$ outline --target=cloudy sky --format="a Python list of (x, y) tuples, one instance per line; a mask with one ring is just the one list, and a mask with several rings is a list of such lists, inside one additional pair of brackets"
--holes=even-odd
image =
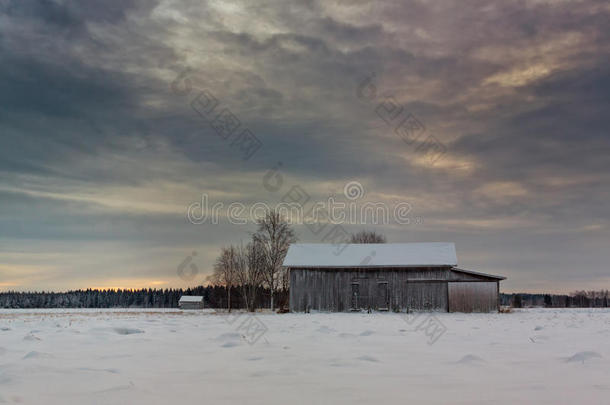
[[(0, 290), (58, 290), (93, 287), (166, 287), (191, 285), (202, 282), (221, 246), (247, 240), (255, 225), (230, 223), (221, 213), (218, 223), (191, 224), (186, 218), (187, 207), (206, 195), (210, 204), (277, 205), (294, 185), (306, 190), (313, 201), (346, 201), (344, 186), (357, 181), (362, 187), (357, 203), (410, 204), (410, 223), (344, 224), (348, 232), (370, 227), (386, 234), (390, 242), (455, 241), (461, 267), (507, 276), (503, 291), (572, 291), (576, 289), (610, 288), (610, 133), (610, 6), (607, 1), (389, 1), (385, 2), (345, 1), (113, 1), (105, 2), (0, 0)], [(205, 106), (201, 93), (217, 101), (214, 114), (230, 114), (240, 123), (234, 133), (218, 132), (200, 112)], [(190, 254), (200, 273), (191, 281), (179, 278), (176, 269)], [(247, 160), (241, 135), (246, 128), (260, 141), (260, 148)], [(415, 118), (425, 129), (411, 130), (412, 139), (395, 130), (403, 117)], [(294, 225), (302, 242), (320, 242), (322, 237), (301, 224)], [(265, 185), (274, 166), (283, 183), (274, 188)]]

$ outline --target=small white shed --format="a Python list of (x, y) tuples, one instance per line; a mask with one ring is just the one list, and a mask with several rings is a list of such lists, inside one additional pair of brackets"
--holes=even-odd
[(203, 309), (204, 307), (204, 303), (203, 296), (190, 296), (184, 295), (180, 298), (179, 303), (179, 307), (182, 309)]

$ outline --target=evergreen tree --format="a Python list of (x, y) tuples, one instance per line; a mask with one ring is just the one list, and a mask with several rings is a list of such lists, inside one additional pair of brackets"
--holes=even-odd
[(544, 303), (545, 307), (549, 308), (553, 306), (552, 299), (551, 295), (547, 294), (545, 294), (544, 297)]
[(515, 294), (513, 298), (513, 307), (516, 308), (522, 308), (522, 298), (520, 294)]

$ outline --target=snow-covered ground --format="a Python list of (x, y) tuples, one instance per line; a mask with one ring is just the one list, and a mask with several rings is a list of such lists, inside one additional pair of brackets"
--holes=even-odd
[(135, 310), (0, 310), (0, 403), (55, 404), (190, 404), (246, 403), (251, 404), (427, 403), (446, 404), (546, 403), (551, 404), (577, 403), (610, 404), (610, 311), (599, 309), (532, 309), (506, 314), (427, 314), (417, 316), (388, 313), (358, 314), (264, 314), (231, 316), (202, 312)]

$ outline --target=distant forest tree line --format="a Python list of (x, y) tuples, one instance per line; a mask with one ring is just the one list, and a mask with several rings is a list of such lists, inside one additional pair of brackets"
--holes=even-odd
[(515, 308), (540, 307), (553, 308), (567, 308), (571, 307), (580, 308), (599, 307), (608, 308), (610, 294), (608, 290), (588, 291), (581, 290), (566, 295), (548, 294), (531, 294), (527, 293), (509, 294), (500, 293), (500, 304), (504, 306), (511, 306)]
[[(173, 289), (103, 290), (91, 289), (62, 292), (6, 292), (0, 293), (0, 308), (137, 308), (178, 308), (178, 301), (182, 295), (199, 295), (204, 297), (205, 306), (215, 308), (228, 308), (228, 302), (227, 289), (222, 286), (200, 286), (195, 288), (181, 289)], [(270, 301), (270, 292), (266, 289), (261, 289), (257, 294), (256, 308), (269, 307)], [(247, 308), (237, 289), (233, 289), (231, 293), (232, 308)], [(287, 305), (288, 292), (280, 289), (275, 294), (278, 304), (282, 306)]]

